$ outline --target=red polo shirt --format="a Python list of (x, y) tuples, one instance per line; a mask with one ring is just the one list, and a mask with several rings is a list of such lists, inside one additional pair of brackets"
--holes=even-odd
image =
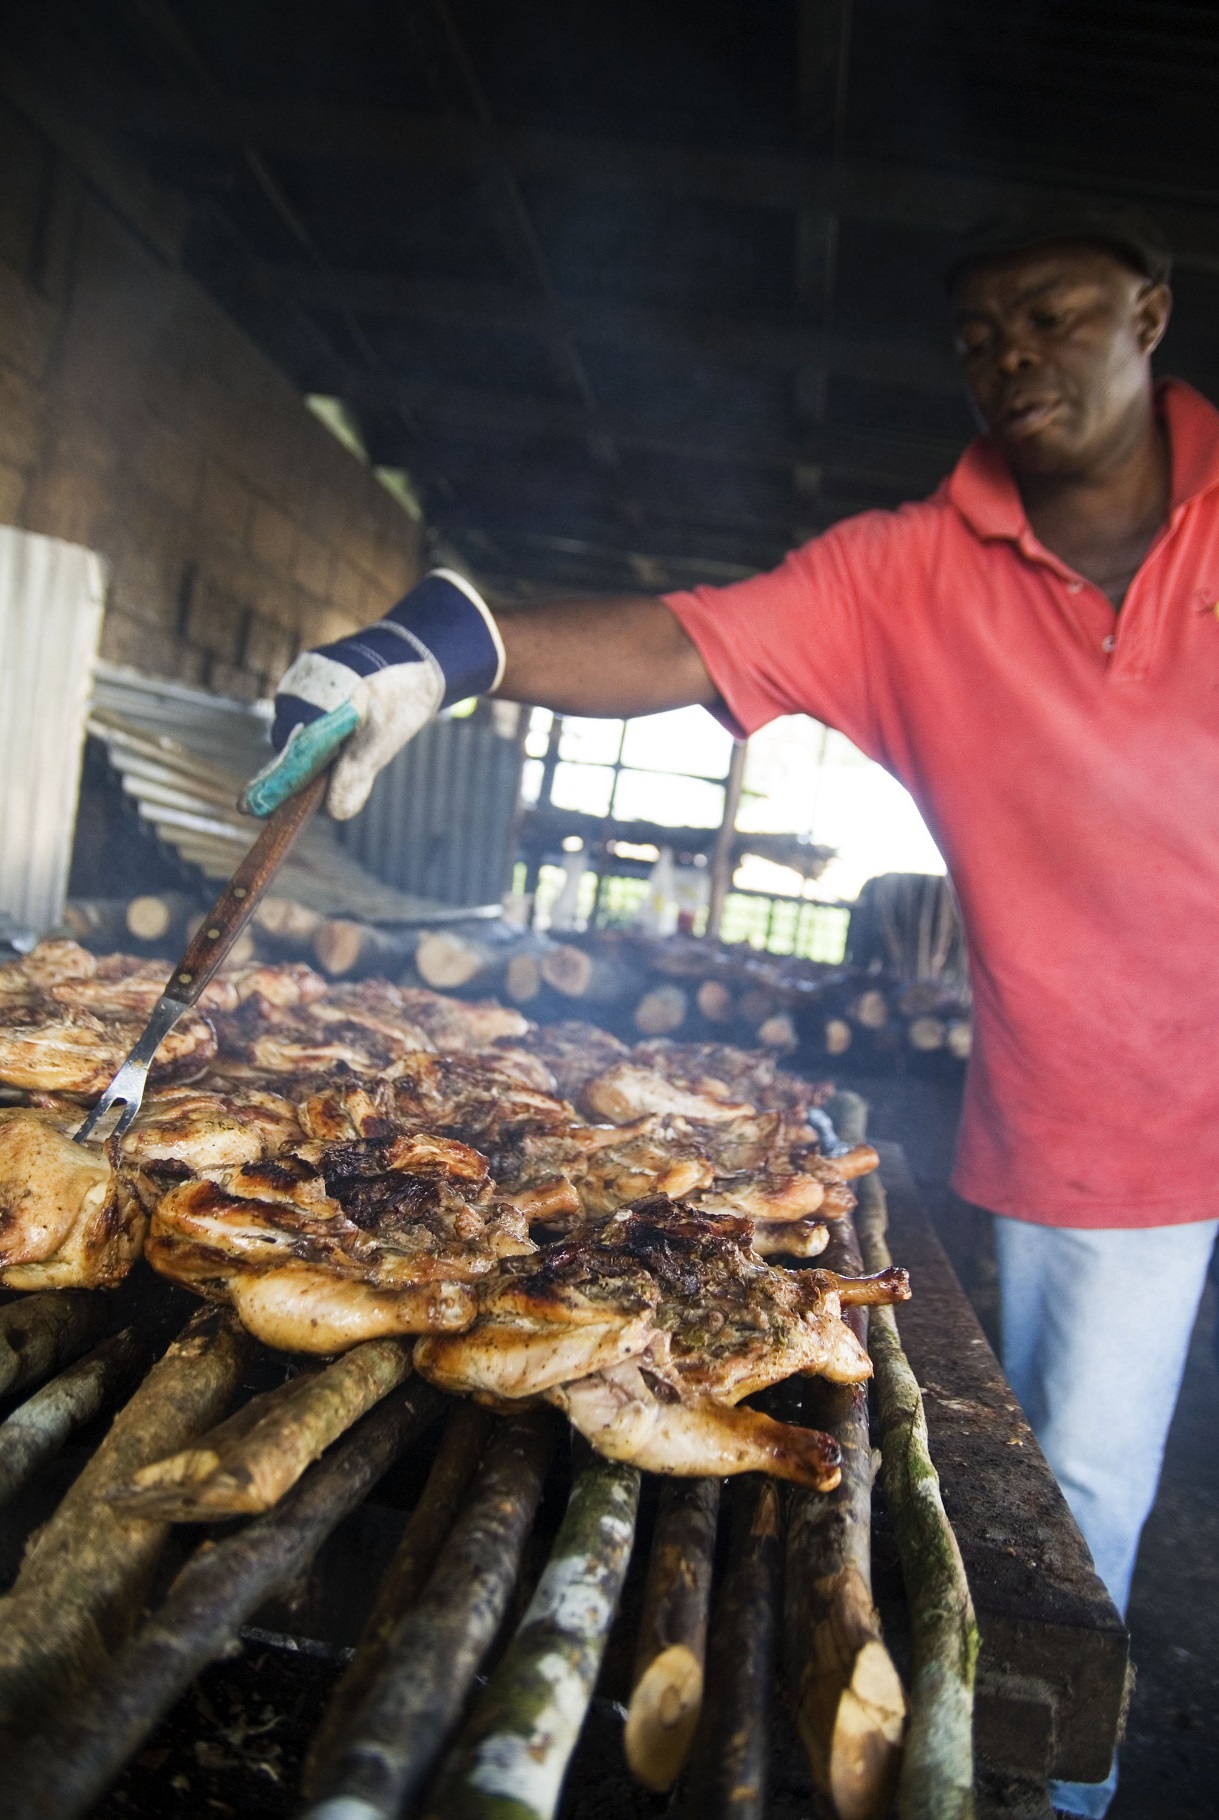
[(1116, 613), (1102, 592), (1041, 546), (1030, 528), (1009, 469), (985, 438), (975, 442), (930, 500), (848, 519), (791, 554), (777, 571), (738, 584), (667, 596), (741, 727), (751, 732), (783, 713), (804, 712), (839, 729), (911, 790), (949, 866), (964, 910), (975, 997), (975, 1034), (953, 1181), (960, 1194), (990, 1209), (1048, 1225), (1128, 1228), (1219, 1217), (1219, 412), (1190, 388), (1172, 380), (1159, 390), (1172, 448), (1172, 510)]

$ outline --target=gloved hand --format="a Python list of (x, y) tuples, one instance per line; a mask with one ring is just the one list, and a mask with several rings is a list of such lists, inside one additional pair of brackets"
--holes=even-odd
[(502, 676), (505, 651), (489, 608), (472, 585), (450, 569), (431, 572), (381, 620), (359, 632), (298, 657), (283, 676), (276, 695), (272, 745), (281, 752), (298, 730), (349, 699), (357, 709), (361, 722), (337, 761), (326, 799), (330, 813), (338, 819), (350, 819), (364, 806), (377, 773), (444, 707), (494, 688)]

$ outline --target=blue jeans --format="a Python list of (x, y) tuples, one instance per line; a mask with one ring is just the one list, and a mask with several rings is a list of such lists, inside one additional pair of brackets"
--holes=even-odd
[[(1140, 1534), (1156, 1495), (1163, 1453), (1219, 1221), (1140, 1229), (1066, 1230), (995, 1215), (996, 1244), (1000, 1279), (1004, 1368), (1091, 1551), (1096, 1570), (1120, 1612), (1125, 1615)], [(1109, 1779), (1099, 1784), (1051, 1782), (1050, 1799), (1061, 1812), (1093, 1817), (1104, 1816), (1117, 1784), (1116, 1756)]]

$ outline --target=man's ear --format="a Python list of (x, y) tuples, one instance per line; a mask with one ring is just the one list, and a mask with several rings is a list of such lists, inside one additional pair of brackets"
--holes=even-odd
[(1172, 307), (1172, 292), (1166, 283), (1147, 284), (1136, 298), (1134, 305), (1134, 321), (1139, 344), (1144, 354), (1150, 355), (1161, 342), (1168, 326)]

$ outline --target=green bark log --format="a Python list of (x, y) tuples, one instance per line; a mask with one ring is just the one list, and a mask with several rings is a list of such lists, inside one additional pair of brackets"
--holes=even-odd
[(0, 1425), (0, 1509), (63, 1448), (73, 1431), (90, 1421), (133, 1382), (148, 1353), (130, 1328), (108, 1339), (35, 1392)]
[[(972, 1722), (978, 1634), (970, 1593), (956, 1538), (944, 1510), (938, 1477), (929, 1453), (925, 1412), (917, 1381), (903, 1351), (893, 1309), (881, 1306), (870, 1311), (869, 1338), (882, 1439), (883, 1487), (899, 1550), (912, 1627), (913, 1663), (909, 1719), (898, 1786), (898, 1820), (969, 1820), (974, 1813)], [(886, 1240), (887, 1208), (883, 1189), (875, 1176), (861, 1180), (856, 1221), (865, 1269), (878, 1272), (892, 1262)]]
[(176, 1449), (213, 1423), (235, 1394), (254, 1346), (232, 1315), (210, 1308), (201, 1310), (144, 1379), (46, 1525), (31, 1539), (14, 1589), (0, 1601), (0, 1726), (17, 1729), (42, 1720), (64, 1693), (79, 1688), (100, 1671), (110, 1650), (125, 1637), (136, 1619), (168, 1530), (165, 1525), (119, 1515), (106, 1502), (108, 1492), (146, 1463)]
[(488, 1410), (463, 1400), (451, 1411), (443, 1439), (425, 1485), (383, 1579), (351, 1663), (337, 1685), (309, 1749), (303, 1777), (303, 1792), (311, 1798), (319, 1792), (345, 1736), (387, 1659), (400, 1621), (416, 1602), (458, 1514), (459, 1506), (481, 1457), (494, 1422)]
[(587, 1710), (630, 1559), (639, 1497), (640, 1473), (635, 1468), (593, 1457), (577, 1473), (566, 1513), (533, 1600), (423, 1810), (428, 1820), (550, 1820), (557, 1808), (564, 1776)]
[(320, 1777), (319, 1799), (305, 1820), (341, 1815), (366, 1820), (389, 1820), (409, 1809), (459, 1720), (473, 1677), (502, 1624), (516, 1579), (521, 1553), (536, 1511), (553, 1446), (556, 1422), (548, 1410), (535, 1408), (501, 1422), (488, 1447), (472, 1489), (418, 1601), (401, 1618), (384, 1648), (383, 1660), (339, 1750)]
[(10, 1396), (43, 1378), (85, 1350), (107, 1330), (107, 1300), (95, 1291), (49, 1291), (26, 1295), (0, 1308), (0, 1396)]
[(179, 1574), (162, 1606), (117, 1653), (102, 1675), (74, 1703), (46, 1712), (43, 1727), (1, 1771), (4, 1820), (78, 1820), (90, 1812), (126, 1759), (133, 1754), (198, 1673), (231, 1647), (241, 1627), (266, 1599), (296, 1578), (340, 1520), (356, 1507), (409, 1441), (438, 1416), (444, 1400), (432, 1387), (414, 1379), (376, 1407), (302, 1479), (274, 1510), (219, 1542), (200, 1546)]
[[(886, 1649), (871, 1589), (872, 1466), (866, 1385), (837, 1385), (818, 1379), (804, 1382), (799, 1420), (832, 1434), (843, 1453), (841, 1484), (826, 1495), (796, 1489), (789, 1500), (785, 1562), (784, 1633), (786, 1676), (798, 1729), (816, 1787), (829, 1798), (841, 1820), (872, 1820), (888, 1811), (896, 1783), (906, 1706), (899, 1678)], [(847, 1219), (833, 1223), (830, 1244), (818, 1263), (847, 1277), (864, 1274), (854, 1225)], [(848, 1307), (842, 1317), (866, 1345), (868, 1308)]]
[(762, 1820), (766, 1812), (770, 1741), (770, 1715), (774, 1700), (774, 1646), (782, 1573), (781, 1509), (775, 1481), (752, 1475), (733, 1482), (731, 1550), (727, 1572), (713, 1612), (708, 1653), (707, 1688), (701, 1723), (691, 1751), (691, 1766), (681, 1811), (686, 1820)]
[(213, 1522), (237, 1516), (259, 1514), (272, 1507), (344, 1431), (411, 1374), (410, 1342), (385, 1338), (363, 1342), (320, 1371), (305, 1371), (277, 1388), (253, 1398), (235, 1415), (184, 1450), (140, 1469), (129, 1483), (110, 1492), (110, 1503), (128, 1514), (171, 1522)]

